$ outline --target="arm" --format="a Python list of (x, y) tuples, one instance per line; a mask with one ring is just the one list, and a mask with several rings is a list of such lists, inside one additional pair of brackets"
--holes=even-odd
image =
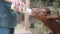
[(4, 0), (7, 2), (12, 3), (13, 0)]

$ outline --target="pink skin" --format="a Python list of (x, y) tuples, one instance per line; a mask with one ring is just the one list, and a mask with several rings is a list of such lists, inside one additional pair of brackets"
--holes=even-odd
[(12, 3), (13, 0), (4, 0), (11, 3)]

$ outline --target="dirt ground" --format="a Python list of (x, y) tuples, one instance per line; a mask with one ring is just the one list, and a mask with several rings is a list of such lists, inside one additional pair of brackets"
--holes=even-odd
[[(30, 32), (32, 32), (34, 34), (47, 34), (51, 31), (50, 30), (46, 30), (46, 28), (42, 25), (44, 24), (39, 25), (41, 24), (35, 24), (35, 28), (30, 28)], [(24, 30), (24, 24), (20, 23), (18, 23), (15, 29), (15, 34), (20, 34), (21, 30)], [(42, 28), (42, 26), (43, 26), (43, 27)]]

